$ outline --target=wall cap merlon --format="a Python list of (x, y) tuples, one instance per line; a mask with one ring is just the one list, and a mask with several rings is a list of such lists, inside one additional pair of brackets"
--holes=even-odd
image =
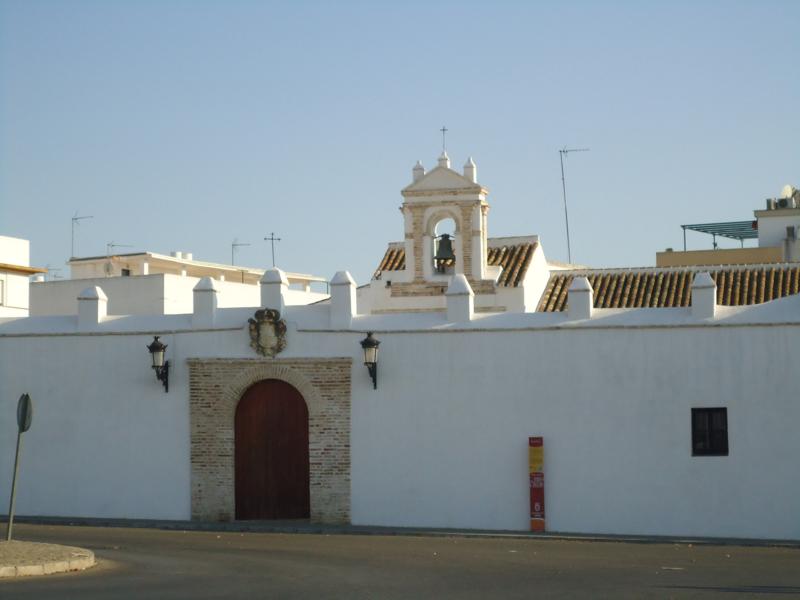
[(278, 283), (288, 287), (289, 282), (285, 272), (277, 267), (272, 267), (264, 272), (264, 273), (260, 280), (260, 284), (273, 284)]
[(573, 279), (568, 290), (569, 293), (576, 292), (593, 292), (593, 289), (587, 277), (583, 276), (573, 278)]
[(357, 285), (355, 281), (352, 277), (349, 271), (337, 271), (334, 275), (330, 282), (330, 286), (350, 285), (355, 286)]
[(696, 273), (692, 285), (692, 289), (699, 289), (716, 288), (716, 284), (714, 280), (708, 271), (705, 271)]
[(109, 299), (99, 286), (93, 286), (84, 289), (78, 294), (77, 300), (97, 300), (106, 301)]
[(219, 292), (219, 289), (214, 279), (210, 277), (204, 277), (194, 286), (193, 291), (196, 292)]
[(457, 274), (451, 278), (447, 289), (445, 292), (445, 296), (475, 296), (467, 278), (464, 274)]

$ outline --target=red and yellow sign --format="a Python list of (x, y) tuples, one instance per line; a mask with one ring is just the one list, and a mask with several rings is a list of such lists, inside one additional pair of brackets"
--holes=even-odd
[(544, 479), (543, 441), (543, 437), (529, 437), (529, 473), (531, 522), (530, 520), (531, 531), (545, 531)]

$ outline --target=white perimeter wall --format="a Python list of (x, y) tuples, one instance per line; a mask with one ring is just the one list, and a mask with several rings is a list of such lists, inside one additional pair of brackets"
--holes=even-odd
[[(424, 335), (382, 334), (378, 391), (363, 390), (353, 403), (353, 523), (526, 530), (529, 522), (527, 437), (544, 436), (547, 527), (552, 531), (646, 534), (799, 538), (797, 458), (800, 454), (798, 381), (795, 346), (800, 328), (638, 329), (431, 334)], [(691, 457), (691, 407), (728, 407), (730, 456), (724, 457)], [(355, 372), (354, 379), (363, 383), (367, 373)]]
[[(800, 328), (795, 325), (771, 326), (376, 333), (382, 342), (377, 390), (373, 390), (361, 360), (360, 333), (297, 332), (290, 324), (288, 349), (280, 356), (352, 356), (352, 522), (359, 524), (526, 530), (529, 526), (527, 436), (544, 436), (547, 527), (553, 531), (786, 538), (800, 538), (798, 473), (800, 405), (797, 392), (796, 342)], [(152, 334), (0, 337), (0, 498), (8, 498), (15, 438), (14, 407), (21, 392), (30, 392), (35, 404), (34, 425), (25, 439), (18, 503), (19, 514), (188, 518), (190, 508), (188, 392), (186, 358), (200, 356), (253, 356), (244, 326), (234, 331), (163, 334), (174, 369), (168, 395), (155, 379), (145, 347)], [(728, 407), (730, 456), (691, 457), (691, 407)]]

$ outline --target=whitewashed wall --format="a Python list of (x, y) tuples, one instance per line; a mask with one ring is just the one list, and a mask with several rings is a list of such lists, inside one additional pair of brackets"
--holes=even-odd
[[(153, 315), (165, 313), (165, 274), (129, 277), (99, 277), (91, 279), (69, 279), (30, 283), (30, 315), (35, 316), (46, 316), (76, 314), (77, 310), (76, 297), (87, 287), (100, 286), (108, 297), (108, 313), (118, 315)], [(188, 295), (188, 307), (184, 306), (180, 312), (190, 312), (192, 304), (190, 289)]]
[[(800, 330), (796, 327), (752, 329), (608, 330), (382, 335), (379, 391), (365, 393), (353, 401), (353, 522), (362, 524), (411, 525), (523, 530), (528, 527), (527, 437), (544, 436), (547, 527), (554, 531), (787, 538), (799, 538), (797, 459), (800, 448), (796, 361), (791, 350)], [(691, 407), (728, 407), (730, 456), (724, 457), (691, 457)]]
[[(193, 307), (193, 289), (201, 278), (168, 274), (154, 274), (145, 276), (107, 277), (36, 282), (30, 284), (30, 315), (38, 316), (74, 314), (76, 310), (76, 298), (83, 289), (93, 286), (100, 286), (109, 298), (108, 313), (115, 315), (163, 315), (192, 313)], [(222, 308), (256, 306), (260, 300), (260, 290), (258, 285), (229, 281), (215, 281), (218, 291), (218, 306)], [(327, 294), (290, 289), (287, 293), (287, 305), (307, 304), (327, 298)], [(25, 278), (25, 290), (27, 294), (27, 278)]]
[(760, 247), (769, 246), (782, 246), (783, 241), (786, 237), (786, 226), (800, 226), (800, 209), (789, 210), (783, 209), (774, 211), (761, 212), (758, 221), (758, 238)]
[[(544, 436), (547, 527), (553, 531), (784, 538), (800, 539), (800, 521), (797, 517), (800, 403), (797, 399), (796, 341), (799, 333), (797, 313), (800, 305), (793, 297), (762, 326), (755, 319), (718, 327), (690, 326), (682, 309), (635, 311), (596, 321), (597, 328), (552, 329), (563, 315), (508, 315), (495, 318), (493, 330), (440, 330), (408, 331), (414, 323), (429, 328), (438, 315), (354, 319), (354, 329), (376, 329), (381, 346), (377, 391), (373, 389), (360, 357), (363, 332), (325, 333), (327, 307), (289, 308), (289, 344), (282, 356), (349, 356), (354, 359), (352, 410), (352, 522), (359, 524), (526, 530), (528, 525), (527, 437)], [(145, 347), (154, 333), (188, 329), (190, 317), (128, 318), (106, 325), (109, 335), (30, 335), (51, 330), (70, 331), (70, 318), (31, 319), (27, 335), (19, 322), (0, 326), (0, 466), (0, 498), (7, 497), (13, 458), (15, 402), (21, 392), (30, 392), (36, 405), (34, 425), (26, 437), (18, 505), (20, 514), (177, 518), (189, 517), (189, 438), (186, 358), (198, 356), (253, 356), (245, 328), (247, 309), (228, 309), (220, 323), (237, 329), (163, 335), (174, 367), (169, 395), (154, 378)], [(730, 456), (691, 457), (691, 407), (728, 407)], [(684, 322), (684, 327), (638, 326), (645, 316), (655, 322)]]

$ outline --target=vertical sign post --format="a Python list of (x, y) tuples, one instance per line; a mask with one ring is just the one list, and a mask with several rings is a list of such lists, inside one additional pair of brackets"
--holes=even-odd
[(544, 476), (543, 445), (543, 437), (529, 437), (529, 475), (530, 497), (530, 523), (531, 531), (536, 532), (541, 532), (545, 531)]
[(13, 523), (15, 504), (16, 487), (19, 465), (19, 461), (22, 444), (22, 434), (27, 431), (31, 427), (33, 409), (32, 402), (29, 395), (25, 393), (19, 399), (17, 410), (18, 435), (17, 439), (14, 470), (13, 475), (10, 502), (8, 516), (7, 535), (6, 540), (11, 542), (12, 536)]

